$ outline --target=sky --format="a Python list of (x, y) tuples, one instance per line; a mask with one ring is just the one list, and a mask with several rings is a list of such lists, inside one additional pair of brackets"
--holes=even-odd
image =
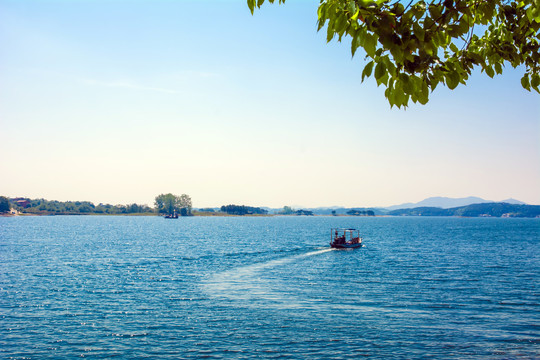
[(513, 198), (532, 204), (540, 204), (540, 95), (523, 90), (519, 81), (525, 69), (506, 67), (503, 74), (492, 79), (477, 70), (466, 84), (452, 91), (439, 85), (426, 106), (412, 104), (405, 110), (390, 107), (373, 78), (360, 83), (365, 55), (360, 51), (352, 58), (348, 41), (326, 43), (326, 31), (316, 32), (316, 10), (318, 1), (288, 0), (285, 5), (265, 5), (252, 16), (244, 0), (148, 1), (106, 0), (0, 0), (0, 195), (117, 204), (137, 203), (152, 205), (156, 195), (163, 193), (189, 194), (195, 207), (211, 207), (229, 204), (276, 207), (361, 206), (385, 206), (418, 201), (431, 196), (463, 197), (476, 196), (495, 201)]

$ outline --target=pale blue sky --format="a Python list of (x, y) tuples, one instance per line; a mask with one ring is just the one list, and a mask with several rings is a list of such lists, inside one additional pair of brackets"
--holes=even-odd
[(286, 6), (266, 5), (252, 16), (244, 1), (47, 1), (0, 1), (0, 130), (4, 139), (0, 144), (0, 194), (64, 200), (88, 200), (98, 203), (152, 203), (156, 194), (167, 192), (190, 194), (196, 207), (233, 203), (257, 206), (384, 206), (436, 196), (478, 196), (496, 201), (512, 197), (532, 204), (540, 204), (540, 97), (522, 89), (519, 82), (523, 70), (507, 68), (504, 74), (493, 79), (476, 72), (467, 85), (452, 91), (439, 86), (427, 106), (411, 105), (407, 111), (391, 109), (372, 79), (360, 84), (363, 53), (351, 59), (348, 42), (326, 44), (324, 32), (316, 34), (316, 1), (287, 1)]

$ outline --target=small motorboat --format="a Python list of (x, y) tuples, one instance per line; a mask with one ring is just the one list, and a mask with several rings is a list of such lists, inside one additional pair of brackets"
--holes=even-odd
[(333, 228), (331, 230), (331, 239), (330, 246), (333, 248), (341, 249), (358, 248), (362, 246), (362, 238), (360, 237), (359, 230), (355, 229)]
[(168, 214), (163, 217), (166, 219), (178, 219), (178, 214), (175, 209), (172, 214)]

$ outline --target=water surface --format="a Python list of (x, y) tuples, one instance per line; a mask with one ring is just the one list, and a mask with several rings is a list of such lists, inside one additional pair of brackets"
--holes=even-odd
[[(58, 216), (0, 218), (0, 357), (17, 359), (126, 358), (318, 358), (349, 359), (353, 357), (495, 359), (540, 357), (540, 251), (540, 219), (298, 217), (197, 217), (168, 220), (157, 217)], [(366, 246), (356, 250), (331, 250), (328, 245), (331, 227), (360, 227)]]

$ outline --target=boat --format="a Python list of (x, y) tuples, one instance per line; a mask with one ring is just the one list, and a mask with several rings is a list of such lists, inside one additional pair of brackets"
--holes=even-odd
[(360, 236), (359, 230), (350, 228), (331, 228), (331, 240), (330, 245), (332, 248), (343, 249), (347, 249), (358, 248), (362, 246), (362, 239)]
[(172, 214), (168, 214), (163, 217), (166, 219), (178, 219), (178, 214), (175, 209)]

